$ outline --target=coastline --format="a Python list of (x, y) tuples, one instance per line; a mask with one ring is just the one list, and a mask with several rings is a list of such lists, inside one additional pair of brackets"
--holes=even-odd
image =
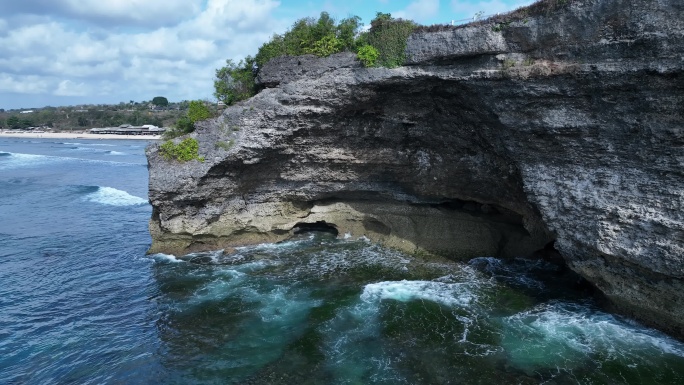
[(107, 134), (72, 133), (31, 133), (27, 132), (23, 133), (9, 132), (0, 132), (0, 138), (6, 137), (9, 138), (19, 138), (42, 139), (75, 139), (98, 140), (110, 140), (114, 139), (125, 140), (161, 140), (161, 135), (129, 135)]

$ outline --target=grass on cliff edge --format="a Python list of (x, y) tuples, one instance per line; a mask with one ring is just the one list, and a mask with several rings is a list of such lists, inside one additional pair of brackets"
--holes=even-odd
[(193, 160), (197, 160), (204, 163), (204, 157), (200, 157), (198, 152), (199, 150), (199, 145), (196, 139), (192, 138), (187, 138), (177, 144), (170, 140), (168, 140), (159, 147), (160, 154), (167, 160), (176, 160), (180, 162), (185, 162)]

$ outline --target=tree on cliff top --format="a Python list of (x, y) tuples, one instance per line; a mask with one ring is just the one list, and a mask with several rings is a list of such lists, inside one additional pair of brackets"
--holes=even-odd
[(227, 105), (231, 105), (239, 101), (247, 99), (255, 94), (255, 59), (248, 55), (245, 59), (236, 64), (230, 59), (226, 61), (226, 66), (216, 70), (214, 84), (214, 95), (218, 100), (223, 101)]

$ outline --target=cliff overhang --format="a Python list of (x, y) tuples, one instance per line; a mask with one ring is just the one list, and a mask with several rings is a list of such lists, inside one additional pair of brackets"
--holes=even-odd
[(396, 69), (364, 68), (349, 54), (338, 54), (325, 59), (284, 57), (270, 62), (259, 75), (265, 89), (253, 98), (227, 109), (219, 118), (205, 123), (190, 135), (198, 140), (205, 162), (174, 163), (163, 159), (154, 145), (149, 150), (152, 251), (178, 253), (282, 240), (304, 226), (323, 226), (343, 236), (368, 238), (409, 252), (425, 252), (465, 259), (482, 255), (525, 256), (553, 242), (570, 267), (598, 287), (617, 308), (676, 335), (684, 335), (684, 274), (684, 6), (680, 0), (588, 0), (571, 2), (557, 12), (502, 22), (415, 33), (407, 41), (407, 65)]

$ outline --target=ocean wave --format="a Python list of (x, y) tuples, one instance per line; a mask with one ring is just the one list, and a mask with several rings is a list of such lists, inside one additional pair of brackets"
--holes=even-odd
[(113, 206), (133, 206), (146, 204), (149, 202), (145, 199), (132, 195), (125, 191), (109, 187), (96, 186), (96, 190), (85, 196), (85, 200), (93, 202)]
[[(100, 154), (115, 155), (127, 155), (127, 153), (113, 150), (109, 150), (100, 148), (86, 147), (81, 147), (75, 146), (77, 147), (71, 147), (63, 148), (63, 150), (70, 150), (82, 152), (96, 153)], [(92, 146), (97, 146), (97, 144), (93, 144), (95, 145), (89, 145)], [(90, 146), (88, 145), (82, 145), (85, 146)], [(101, 145), (104, 146), (106, 145)]]
[(28, 167), (37, 166), (48, 163), (54, 160), (50, 158), (55, 158), (60, 159), (57, 157), (52, 157), (40, 155), (28, 154), (17, 153), (1, 152), (3, 160), (0, 164), (0, 170), (16, 168), (23, 167)]
[(61, 162), (79, 162), (99, 164), (105, 164), (117, 166), (147, 166), (144, 164), (102, 160), (88, 159), (73, 157), (67, 157), (43, 155), (5, 152), (0, 152), (0, 156), (4, 159), (0, 163), (0, 170), (28, 167), (32, 167)]

